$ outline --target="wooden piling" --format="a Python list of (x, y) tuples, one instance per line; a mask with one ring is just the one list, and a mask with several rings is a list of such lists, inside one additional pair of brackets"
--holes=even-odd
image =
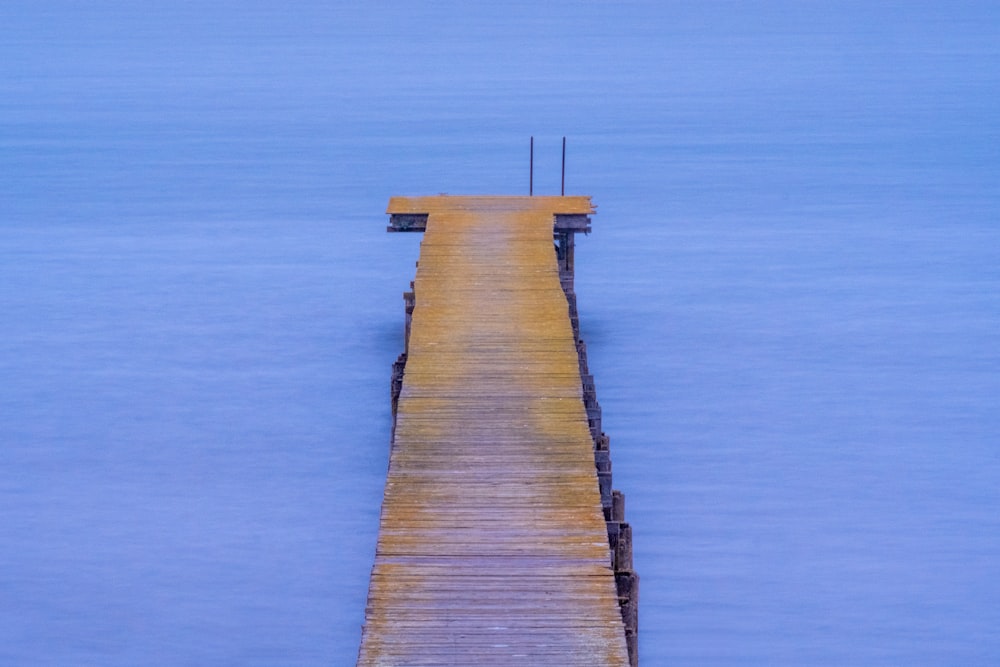
[(625, 522), (624, 493), (612, 488), (613, 481), (610, 451), (610, 439), (602, 430), (601, 409), (597, 399), (595, 381), (589, 370), (586, 343), (580, 338), (576, 296), (574, 290), (573, 254), (575, 245), (572, 239), (575, 232), (566, 230), (575, 228), (579, 231), (589, 232), (589, 218), (586, 223), (578, 218), (557, 216), (556, 235), (561, 282), (567, 301), (569, 315), (572, 322), (581, 377), (582, 393), (588, 420), (588, 426), (594, 441), (594, 456), (602, 507), (606, 522), (611, 564), (615, 572), (616, 585), (626, 636), (630, 667), (638, 667), (638, 599), (639, 577), (633, 570), (631, 526)]

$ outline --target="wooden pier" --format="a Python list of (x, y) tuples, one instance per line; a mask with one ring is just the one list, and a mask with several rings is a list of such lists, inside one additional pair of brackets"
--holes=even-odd
[(393, 437), (378, 540), (358, 661), (358, 666), (481, 665), (627, 666), (637, 664), (638, 578), (632, 570), (631, 531), (624, 519), (624, 496), (611, 489), (610, 459), (584, 343), (579, 339), (573, 283), (574, 235), (590, 231), (590, 197), (443, 197), (393, 198), (389, 203), (390, 231), (424, 231), (413, 291), (406, 293), (406, 349), (394, 366), (392, 382)]

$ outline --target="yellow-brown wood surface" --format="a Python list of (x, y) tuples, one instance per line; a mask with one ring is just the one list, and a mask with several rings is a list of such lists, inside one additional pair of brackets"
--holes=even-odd
[(593, 445), (583, 404), (578, 358), (553, 246), (553, 213), (592, 213), (588, 197), (446, 197), (392, 198), (389, 213), (429, 213), (415, 281), (416, 302), (379, 529), (358, 666), (481, 665), (626, 666), (628, 659), (594, 464)]

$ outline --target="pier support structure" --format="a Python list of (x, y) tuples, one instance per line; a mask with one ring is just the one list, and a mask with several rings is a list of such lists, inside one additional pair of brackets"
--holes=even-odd
[(632, 546), (632, 529), (625, 519), (625, 498), (622, 492), (613, 488), (610, 449), (610, 439), (602, 430), (600, 405), (597, 400), (595, 380), (589, 369), (585, 342), (581, 339), (576, 295), (574, 289), (574, 268), (575, 234), (591, 232), (589, 215), (560, 215), (556, 214), (554, 224), (554, 239), (560, 273), (560, 280), (566, 297), (577, 349), (585, 408), (594, 444), (594, 454), (602, 506), (607, 526), (611, 564), (615, 573), (616, 584), (626, 635), (630, 664), (634, 667), (638, 665), (638, 620), (639, 578), (633, 569)]

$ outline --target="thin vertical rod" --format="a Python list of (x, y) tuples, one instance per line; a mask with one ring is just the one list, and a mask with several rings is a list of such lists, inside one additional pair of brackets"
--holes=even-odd
[(565, 176), (566, 154), (566, 137), (564, 136), (562, 140), (562, 163), (561, 186), (561, 195), (564, 196), (565, 194)]
[(529, 166), (529, 196), (533, 196), (533, 136), (531, 136), (530, 141)]

